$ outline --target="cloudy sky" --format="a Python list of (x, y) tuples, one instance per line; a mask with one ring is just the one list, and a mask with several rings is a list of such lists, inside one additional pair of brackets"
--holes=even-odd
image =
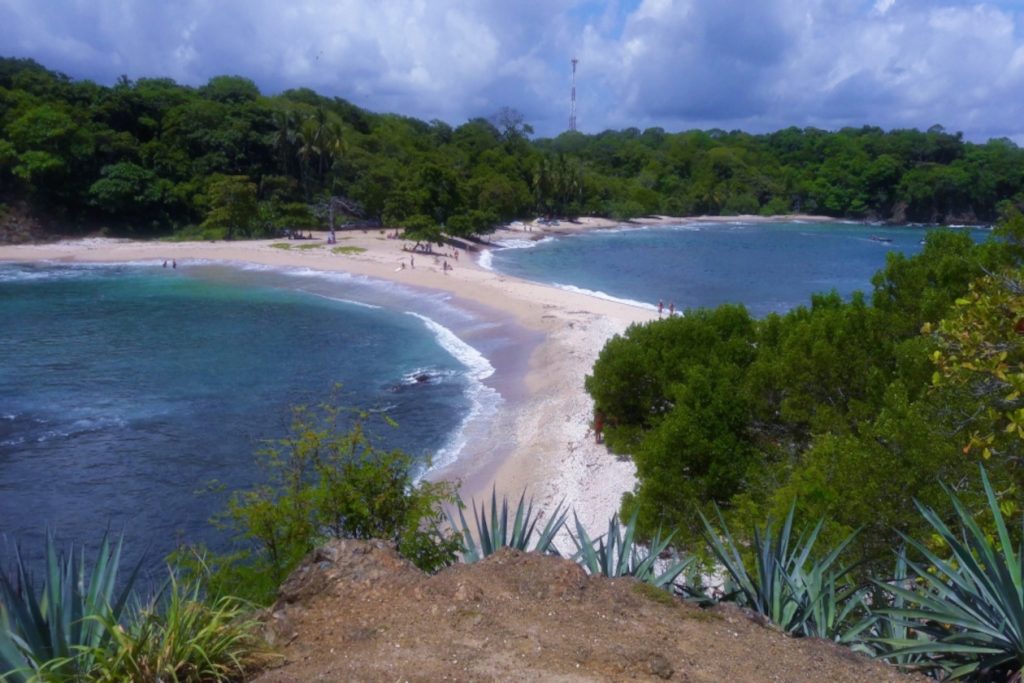
[(661, 126), (670, 131), (713, 127), (761, 132), (796, 125), (834, 129), (848, 125), (927, 128), (937, 123), (977, 141), (1006, 136), (1024, 145), (1024, 0), (605, 0), (0, 0), (0, 56), (29, 57), (72, 76), (111, 85), (117, 77), (168, 76), (184, 84), (201, 85), (214, 75), (235, 74), (251, 77), (267, 94), (302, 85), (376, 111), (389, 111), (459, 124), (474, 116), (488, 116), (504, 105), (519, 109), (540, 135), (554, 135), (568, 128), (571, 57), (577, 56), (578, 127), (589, 134), (609, 128)]

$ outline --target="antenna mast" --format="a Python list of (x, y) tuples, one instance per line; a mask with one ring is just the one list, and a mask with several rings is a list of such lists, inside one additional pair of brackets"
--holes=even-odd
[(576, 114), (576, 69), (578, 60), (575, 56), (571, 59), (572, 69), (571, 105), (569, 131), (577, 131)]

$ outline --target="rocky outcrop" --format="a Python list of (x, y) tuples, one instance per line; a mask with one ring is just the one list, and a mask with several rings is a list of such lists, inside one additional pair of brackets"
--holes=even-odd
[(475, 565), (457, 565), (431, 577), (420, 572), (384, 542), (335, 541), (313, 553), (284, 584), (268, 621), (268, 630), (284, 657), (281, 665), (256, 679), (264, 683), (328, 681), (661, 681), (808, 681), (910, 681), (916, 679), (827, 642), (792, 638), (757, 623), (733, 606), (702, 610), (627, 579), (590, 578), (573, 561), (505, 550)]

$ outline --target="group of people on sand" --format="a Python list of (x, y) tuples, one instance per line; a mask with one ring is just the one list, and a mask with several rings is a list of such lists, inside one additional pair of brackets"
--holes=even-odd
[[(446, 259), (441, 261), (442, 270), (446, 273), (455, 269), (450, 265)], [(415, 269), (415, 260), (412, 254), (409, 258), (409, 269)], [(406, 270), (406, 265), (404, 259), (400, 263), (398, 270)], [(434, 261), (435, 265), (438, 264), (439, 259), (435, 255)]]
[[(662, 300), (659, 300), (658, 306), (659, 320), (662, 316), (665, 308)], [(675, 311), (675, 307), (674, 302), (670, 302), (668, 309), (669, 312), (668, 315), (670, 317), (674, 316)]]

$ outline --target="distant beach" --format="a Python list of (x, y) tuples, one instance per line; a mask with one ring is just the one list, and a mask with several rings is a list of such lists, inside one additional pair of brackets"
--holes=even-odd
[[(654, 319), (658, 314), (646, 308), (601, 299), (511, 277), (479, 267), (472, 251), (460, 248), (458, 259), (451, 257), (453, 247), (435, 248), (435, 254), (409, 252), (413, 242), (387, 238), (388, 230), (337, 231), (337, 245), (327, 245), (327, 232), (313, 232), (311, 240), (270, 240), (235, 242), (168, 242), (89, 238), (45, 244), (0, 247), (1, 261), (75, 263), (169, 261), (184, 269), (197, 261), (256, 264), (278, 268), (307, 268), (320, 271), (340, 271), (450, 294), (485, 315), (512, 316), (531, 336), (522, 342), (536, 345), (520, 387), (507, 387), (504, 405), (499, 415), (467, 425), (465, 445), (457, 461), (434, 470), (429, 477), (460, 481), (463, 498), (481, 500), (495, 486), (499, 493), (517, 497), (525, 489), (543, 510), (561, 501), (573, 507), (586, 527), (598, 531), (618, 508), (622, 493), (632, 489), (635, 471), (631, 462), (611, 456), (603, 445), (596, 444), (590, 425), (593, 405), (583, 388), (584, 378), (607, 339), (634, 323)], [(617, 222), (600, 219), (582, 219), (578, 222), (511, 224), (501, 232), (521, 230), (538, 236), (618, 226)]]

